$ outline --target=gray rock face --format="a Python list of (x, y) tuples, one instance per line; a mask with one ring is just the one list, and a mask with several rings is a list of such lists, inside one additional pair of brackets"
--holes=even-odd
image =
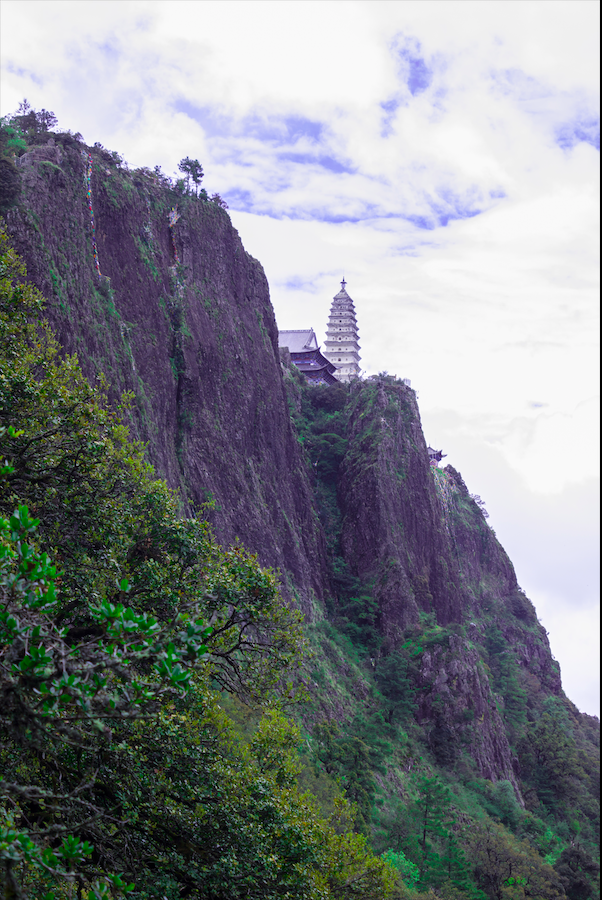
[[(561, 692), (558, 667), (551, 656), (545, 630), (538, 622), (532, 605), (519, 588), (513, 567), (459, 474), (450, 465), (444, 470), (432, 470), (423, 436), (414, 392), (404, 384), (379, 381), (353, 385), (349, 408), (349, 448), (341, 466), (338, 488), (339, 503), (343, 513), (342, 550), (351, 571), (368, 585), (378, 602), (385, 653), (409, 638), (424, 642), (420, 673), (418, 719), (428, 732), (431, 748), (443, 766), (455, 762), (468, 752), (482, 777), (495, 781), (508, 779), (521, 799), (516, 769), (518, 764), (508, 740), (503, 698), (494, 692), (494, 677), (482, 662), (488, 658), (490, 636), (495, 634), (502, 647), (511, 647), (519, 668), (511, 670), (518, 690)], [(434, 627), (424, 629), (424, 623), (430, 620)]]
[(522, 802), (521, 793), (514, 768), (517, 762), (510, 749), (504, 724), (478, 653), (466, 640), (451, 634), (447, 648), (440, 645), (424, 652), (420, 674), (422, 679), (418, 720), (430, 727), (429, 738), (433, 751), (443, 764), (452, 762), (463, 750), (469, 752), (481, 776), (492, 781), (507, 780), (512, 784), (518, 799)]
[(343, 551), (357, 575), (372, 583), (380, 604), (382, 629), (395, 642), (405, 627), (419, 621), (419, 612), (435, 612), (439, 624), (462, 620), (463, 614), (458, 572), (434, 484), (414, 392), (405, 385), (386, 386), (377, 384), (358, 385), (352, 397), (349, 430), (349, 450), (343, 462), (339, 490), (343, 517)]
[(50, 138), (47, 143), (34, 148), (17, 159), (17, 164), (23, 168), (32, 166), (41, 161), (50, 161), (59, 167), (63, 159), (63, 153), (61, 147), (55, 143), (54, 139)]
[[(74, 141), (67, 147), (38, 146), (22, 158), (24, 202), (7, 217), (11, 235), (28, 268), (29, 277), (49, 300), (46, 314), (67, 353), (77, 353), (86, 375), (92, 380), (101, 372), (109, 379), (112, 400), (124, 390), (133, 392), (132, 431), (148, 444), (148, 453), (159, 474), (186, 497), (189, 509), (199, 511), (208, 500), (214, 503), (206, 512), (220, 541), (226, 545), (238, 540), (257, 553), (262, 564), (281, 569), (285, 594), (296, 595), (303, 610), (310, 616), (313, 597), (323, 597), (325, 564), (323, 539), (313, 512), (306, 470), (288, 415), (277, 347), (277, 330), (263, 267), (246, 252), (225, 210), (211, 202), (177, 197), (147, 174), (122, 172), (93, 150), (92, 200), (101, 279), (95, 268), (82, 146)], [(179, 263), (175, 258), (168, 218), (169, 209), (179, 202), (181, 217), (172, 231)]]

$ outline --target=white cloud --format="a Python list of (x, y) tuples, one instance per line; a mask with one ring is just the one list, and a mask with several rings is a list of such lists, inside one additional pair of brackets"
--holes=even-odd
[(600, 606), (594, 600), (590, 606), (581, 609), (573, 607), (557, 595), (549, 594), (536, 590), (531, 593), (531, 598), (535, 604), (540, 618), (547, 630), (552, 652), (560, 664), (563, 687), (567, 695), (580, 710), (599, 717), (600, 713), (600, 638), (599, 634), (600, 620)]
[(560, 491), (568, 484), (581, 482), (596, 477), (599, 471), (599, 397), (578, 404), (572, 413), (541, 413), (530, 420), (525, 417), (513, 422), (510, 430), (501, 441), (504, 454), (513, 468), (521, 474), (531, 489), (546, 494)]

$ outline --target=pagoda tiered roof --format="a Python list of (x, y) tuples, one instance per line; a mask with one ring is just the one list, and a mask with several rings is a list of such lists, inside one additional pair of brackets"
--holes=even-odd
[(332, 384), (337, 382), (335, 375), (336, 367), (321, 353), (313, 328), (304, 330), (291, 330), (279, 332), (279, 347), (288, 349), (293, 363), (305, 376), (310, 382), (318, 384)]

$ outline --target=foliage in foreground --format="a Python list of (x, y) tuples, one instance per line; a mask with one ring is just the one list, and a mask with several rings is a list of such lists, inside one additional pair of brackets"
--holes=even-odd
[[(4, 897), (131, 897), (316, 898), (380, 898), (392, 895), (395, 871), (371, 852), (364, 836), (352, 833), (350, 807), (340, 798), (328, 819), (322, 815), (314, 798), (297, 787), (299, 731), (277, 710), (287, 672), (298, 663), (303, 646), (299, 616), (282, 603), (274, 575), (241, 548), (219, 549), (205, 522), (180, 519), (176, 500), (144, 461), (143, 448), (131, 443), (117, 413), (108, 409), (101, 392), (88, 387), (74, 358), (61, 359), (49, 328), (35, 323), (44, 301), (25, 281), (23, 266), (0, 234), (0, 433), (3, 459), (0, 504), (0, 696), (0, 862)], [(242, 740), (218, 702), (225, 691), (264, 710), (258, 729), (249, 740)]]

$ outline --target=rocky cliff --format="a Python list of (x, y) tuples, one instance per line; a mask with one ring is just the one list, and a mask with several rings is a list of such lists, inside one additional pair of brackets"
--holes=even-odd
[[(89, 380), (104, 372), (112, 399), (130, 390), (132, 433), (147, 443), (149, 459), (181, 497), (184, 509), (208, 516), (221, 543), (239, 540), (265, 564), (280, 569), (285, 595), (298, 601), (309, 623), (326, 615), (366, 653), (377, 681), (381, 665), (395, 653), (411, 674), (416, 720), (435, 759), (442, 765), (459, 765), (468, 755), (482, 778), (510, 781), (522, 803), (517, 743), (523, 721), (548, 698), (563, 697), (559, 672), (533, 608), (517, 584), (513, 567), (456, 470), (431, 468), (413, 390), (392, 378), (329, 388), (310, 388), (278, 353), (277, 328), (262, 265), (247, 254), (225, 210), (205, 197), (178, 192), (157, 172), (126, 169), (117, 156), (99, 147), (89, 148), (69, 134), (37, 134), (18, 161), (22, 190), (20, 201), (6, 214), (9, 231), (34, 283), (48, 299), (46, 314), (66, 352), (77, 353)], [(357, 702), (371, 703), (365, 683), (358, 681)], [(326, 692), (315, 700), (324, 715), (330, 702)]]
[(405, 385), (387, 386), (381, 382), (353, 388), (349, 408), (348, 435), (349, 447), (342, 463), (339, 486), (342, 514), (342, 551), (358, 576), (371, 582), (379, 602), (381, 630), (395, 642), (407, 626), (419, 621), (419, 612), (435, 612), (439, 624), (462, 621), (465, 611), (459, 581), (459, 573), (430, 466), (414, 391)]
[[(372, 643), (370, 652), (381, 662), (404, 647), (420, 663), (413, 677), (419, 699), (415, 713), (432, 752), (442, 765), (454, 764), (467, 752), (483, 778), (510, 781), (522, 803), (517, 753), (511, 748), (512, 729), (509, 725), (512, 715), (523, 716), (526, 694), (562, 695), (559, 668), (551, 655), (546, 632), (518, 584), (512, 564), (457, 471), (430, 466), (414, 390), (388, 376), (351, 385), (341, 411), (325, 413), (319, 389), (304, 388), (311, 395), (305, 407), (318, 407), (318, 415), (309, 415), (309, 433), (305, 439), (318, 474), (316, 496), (324, 514), (324, 493), (333, 474), (324, 464), (325, 448), (337, 449), (335, 482), (338, 522), (331, 505), (323, 519), (338, 534), (330, 552), (355, 582), (352, 588), (365, 599), (359, 619), (343, 582), (335, 577), (333, 621), (344, 630), (356, 629), (371, 602), (374, 627), (381, 639)], [(300, 411), (304, 406), (297, 396), (296, 407)]]
[[(266, 278), (260, 263), (247, 254), (224, 208), (208, 200), (174, 194), (163, 180), (147, 170), (126, 171), (108, 151), (86, 147), (68, 135), (40, 135), (37, 144), (18, 160), (22, 184), (21, 204), (7, 213), (8, 226), (16, 248), (25, 260), (30, 278), (48, 299), (46, 314), (67, 353), (76, 353), (89, 380), (104, 372), (113, 401), (123, 391), (132, 391), (131, 425), (134, 435), (147, 443), (149, 459), (172, 487), (179, 490), (188, 510), (198, 511), (209, 501), (214, 508), (203, 508), (222, 543), (238, 540), (258, 554), (262, 564), (280, 569), (286, 595), (296, 596), (308, 616), (314, 599), (324, 597), (326, 573), (323, 538), (314, 513), (305, 465), (288, 415), (278, 355), (277, 330)], [(177, 207), (179, 218), (171, 228), (168, 214)]]

